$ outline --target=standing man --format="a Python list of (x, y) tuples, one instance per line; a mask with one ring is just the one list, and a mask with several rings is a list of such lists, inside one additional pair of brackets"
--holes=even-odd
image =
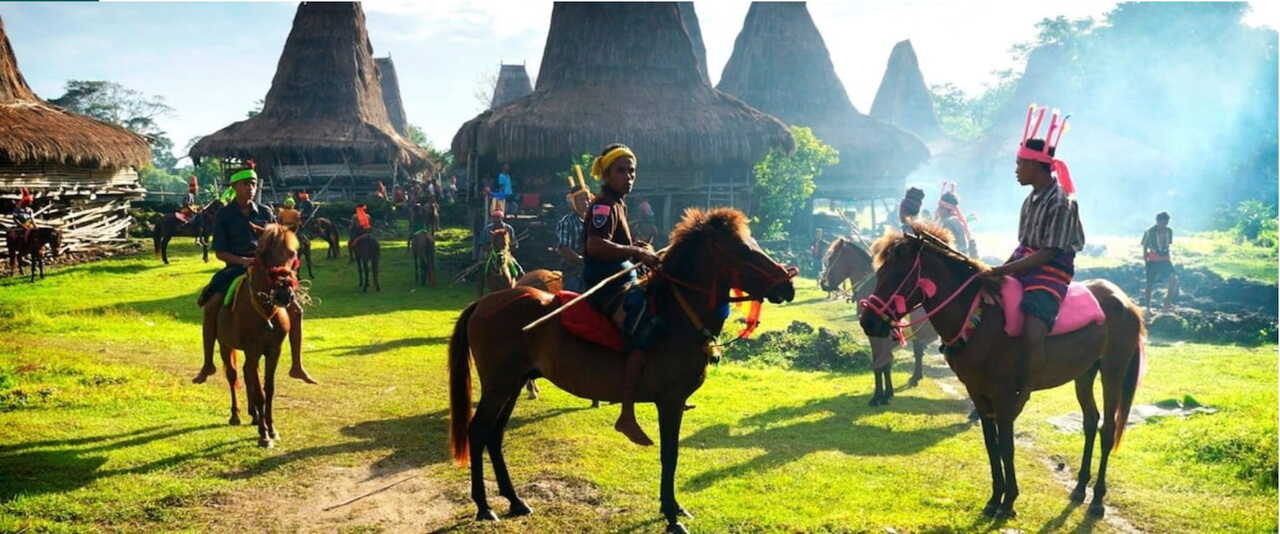
[(510, 201), (513, 194), (513, 186), (512, 179), (510, 175), (510, 168), (509, 164), (504, 164), (502, 169), (497, 178), (497, 186), (493, 196), (503, 201), (502, 208), (506, 209), (506, 204)]
[[(1017, 151), (1015, 173), (1018, 184), (1033, 187), (1021, 207), (1018, 233), (1019, 245), (1007, 262), (988, 271), (988, 275), (998, 280), (1005, 275), (1015, 276), (1022, 284), (1024, 293), (1020, 308), (1025, 314), (1024, 337), (1028, 350), (1020, 355), (1016, 370), (1018, 396), (1029, 397), (1028, 376), (1029, 359), (1044, 359), (1044, 342), (1057, 317), (1061, 302), (1074, 275), (1074, 256), (1086, 243), (1074, 195), (1075, 190), (1065, 163), (1054, 157), (1061, 132), (1055, 111), (1046, 138), (1034, 138), (1044, 114), (1043, 108), (1033, 130), (1024, 126), (1024, 140)], [(1030, 123), (1033, 107), (1027, 115), (1027, 127)]]
[(563, 275), (564, 288), (569, 291), (580, 292), (584, 290), (583, 284), (582, 271), (584, 247), (584, 219), (588, 206), (591, 202), (591, 193), (587, 190), (577, 186), (567, 197), (569, 212), (561, 218), (556, 227), (557, 243), (557, 252), (561, 259), (561, 268)]
[[(620, 144), (607, 145), (591, 167), (591, 175), (602, 182), (601, 191), (591, 204), (587, 213), (589, 220), (585, 225), (584, 286), (590, 288), (617, 272), (627, 269), (636, 261), (655, 268), (661, 260), (651, 249), (638, 246), (633, 242), (624, 199), (632, 190), (636, 176), (637, 157), (627, 146)], [(645, 363), (645, 351), (650, 345), (658, 327), (658, 321), (652, 310), (648, 310), (644, 286), (640, 285), (633, 269), (628, 275), (610, 282), (587, 299), (599, 311), (613, 318), (625, 335), (628, 354), (623, 385), (621, 413), (614, 427), (635, 444), (646, 446), (653, 443), (638, 424), (634, 412), (634, 398)]]
[[(192, 382), (202, 383), (217, 370), (213, 362), (213, 350), (217, 335), (217, 316), (226, 291), (235, 278), (246, 273), (254, 265), (258, 236), (266, 225), (276, 221), (270, 208), (253, 200), (257, 190), (257, 174), (251, 167), (232, 174), (230, 189), (234, 195), (218, 213), (214, 222), (212, 247), (217, 258), (225, 263), (225, 267), (215, 273), (198, 298), (197, 303), (203, 310), (203, 336), (204, 364)], [(292, 327), (289, 333), (292, 361), (289, 376), (312, 384), (316, 383), (305, 370), (301, 362), (302, 310), (295, 301), (287, 309)]]
[(1172, 299), (1176, 297), (1178, 292), (1178, 280), (1171, 261), (1170, 248), (1173, 238), (1173, 231), (1168, 225), (1171, 216), (1166, 212), (1160, 212), (1156, 217), (1156, 224), (1148, 229), (1143, 236), (1141, 244), (1144, 256), (1146, 271), (1146, 283), (1143, 302), (1144, 307), (1150, 308), (1151, 293), (1153, 285), (1167, 279), (1167, 289), (1164, 304), (1165, 310), (1172, 307)]

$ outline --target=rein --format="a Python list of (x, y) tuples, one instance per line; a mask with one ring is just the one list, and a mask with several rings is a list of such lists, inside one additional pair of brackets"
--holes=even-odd
[[(976, 272), (967, 279), (939, 304), (930, 310), (924, 306), (923, 300), (933, 298), (937, 291), (937, 285), (931, 278), (923, 276), (921, 258), (925, 244), (922, 240), (911, 269), (887, 299), (874, 294), (858, 302), (864, 308), (873, 311), (881, 318), (891, 325), (892, 331), (901, 344), (905, 344), (905, 338), (902, 333), (902, 329), (922, 324), (945, 308), (982, 274)], [(977, 307), (982, 295), (979, 291), (962, 324), (960, 333), (943, 344), (950, 345), (967, 333), (965, 326)], [(899, 320), (917, 306), (925, 309), (925, 315), (914, 321), (903, 322)], [(908, 308), (906, 304), (918, 292), (922, 293), (923, 297), (920, 304)], [(916, 281), (907, 293), (903, 294), (903, 289), (914, 274)]]
[[(282, 307), (274, 304), (268, 292), (254, 290), (251, 289), (249, 297), (251, 307), (266, 324), (268, 330), (274, 329), (273, 320), (278, 314)], [(268, 283), (275, 286), (288, 285), (295, 290), (299, 285), (294, 268), (299, 266), (299, 260), (295, 257), (292, 263), (292, 267), (283, 265), (269, 268), (267, 272), (268, 276)], [(247, 269), (246, 275), (248, 283), (242, 283), (240, 289), (243, 290), (252, 283), (256, 264)], [(271, 306), (269, 311), (264, 309), (265, 304)], [(259, 303), (259, 296), (267, 304)]]
[[(759, 326), (763, 307), (763, 299), (744, 294), (727, 297), (726, 303), (752, 302), (743, 329), (734, 339), (723, 345), (715, 342), (716, 337), (704, 328), (701, 320), (678, 288), (681, 287), (704, 294), (708, 297), (708, 308), (717, 307), (718, 290), (720, 282), (720, 271), (716, 270), (709, 289), (680, 279), (668, 273), (660, 267), (653, 272), (662, 278), (672, 283), (672, 291), (678, 303), (695, 327), (705, 335), (717, 353), (712, 356), (717, 358), (720, 350), (742, 339), (749, 338)], [(782, 278), (767, 270), (748, 262), (746, 264), (764, 276), (769, 283), (766, 293), (781, 284), (788, 283), (798, 273), (793, 269), (784, 268), (779, 264), (774, 263), (788, 274)], [(737, 293), (741, 293), (738, 272), (735, 270), (730, 272), (733, 279), (729, 285)], [(711, 246), (719, 252), (725, 252), (720, 246), (713, 242)]]

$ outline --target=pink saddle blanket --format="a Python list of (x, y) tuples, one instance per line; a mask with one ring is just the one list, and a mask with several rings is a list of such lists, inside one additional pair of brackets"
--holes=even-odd
[[(1054, 336), (1072, 332), (1093, 324), (1104, 324), (1105, 316), (1095, 296), (1083, 284), (1074, 282), (1068, 285), (1067, 293), (1061, 304), (1058, 316), (1049, 335)], [(1025, 321), (1024, 312), (1019, 308), (1024, 294), (1021, 282), (1014, 278), (1006, 276), (1001, 287), (1001, 298), (1005, 319), (1005, 333), (1011, 337), (1018, 337), (1022, 335)]]

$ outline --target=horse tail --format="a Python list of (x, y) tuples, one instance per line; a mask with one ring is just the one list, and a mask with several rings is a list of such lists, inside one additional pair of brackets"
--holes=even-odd
[(470, 372), (470, 349), (467, 334), (467, 324), (477, 305), (473, 303), (462, 312), (455, 325), (449, 346), (450, 414), (450, 425), (451, 429), (449, 443), (453, 459), (460, 465), (465, 465), (469, 460), (469, 425), (471, 417), (471, 406), (472, 388)]
[(1138, 322), (1136, 345), (1125, 375), (1121, 391), (1120, 402), (1115, 419), (1116, 425), (1113, 449), (1118, 449), (1125, 429), (1137, 389), (1146, 370), (1146, 354), (1145, 345), (1147, 338), (1147, 330), (1141, 313), (1133, 309), (1134, 314)]

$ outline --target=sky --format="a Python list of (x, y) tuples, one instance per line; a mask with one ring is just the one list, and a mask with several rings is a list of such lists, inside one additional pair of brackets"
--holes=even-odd
[[(28, 84), (44, 99), (60, 97), (67, 80), (110, 80), (149, 95), (161, 95), (175, 111), (158, 122), (169, 133), (180, 156), (192, 137), (208, 134), (240, 119), (267, 93), (296, 9), (297, 3), (157, 2), (79, 3), (0, 2), (0, 16)], [(808, 1), (809, 9), (832, 57), (832, 61), (855, 107), (867, 114), (895, 42), (911, 39), (927, 84), (952, 83), (969, 92), (980, 91), (997, 70), (1022, 67), (1013, 61), (1009, 47), (1035, 37), (1034, 23), (1048, 16), (1097, 17), (1114, 7), (1115, 2), (1098, 0), (998, 0), (975, 3), (935, 0), (875, 1)], [(420, 126), (435, 145), (446, 149), (458, 127), (486, 107), (476, 95), (503, 63), (524, 63), (535, 81), (553, 8), (550, 1), (487, 1), (433, 0), (364, 2), (369, 35), (376, 57), (393, 57), (409, 122)], [(749, 9), (749, 2), (736, 0), (695, 1), (713, 84), (718, 81)], [(1247, 22), (1275, 27), (1280, 19), (1280, 2), (1255, 2)]]

